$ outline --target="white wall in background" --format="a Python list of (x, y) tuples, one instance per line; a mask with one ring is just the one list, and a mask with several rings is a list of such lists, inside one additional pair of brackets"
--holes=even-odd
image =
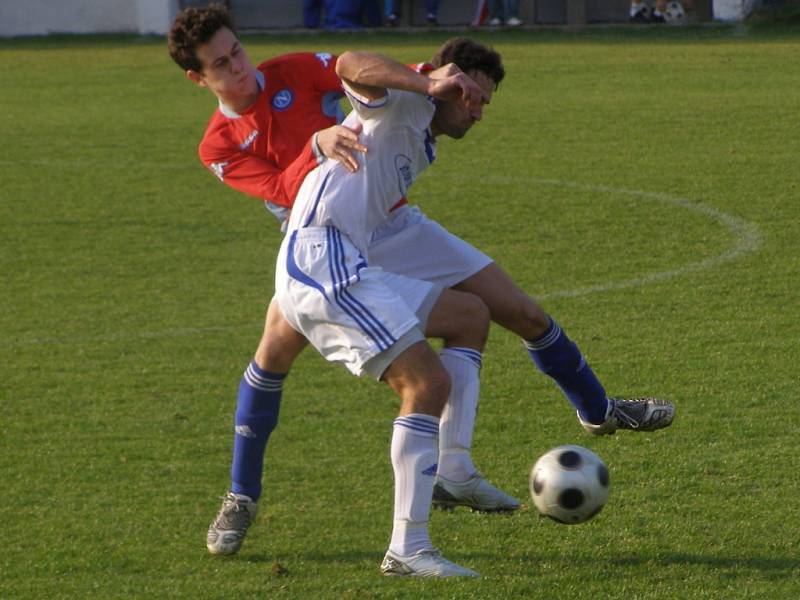
[(0, 0), (0, 36), (44, 35), (51, 33), (114, 33), (118, 32), (163, 34), (167, 32), (172, 20), (178, 9), (178, 0)]

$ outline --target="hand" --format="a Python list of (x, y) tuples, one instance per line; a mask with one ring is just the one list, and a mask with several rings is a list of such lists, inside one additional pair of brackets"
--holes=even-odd
[(337, 125), (317, 132), (317, 144), (322, 154), (328, 158), (339, 161), (351, 172), (355, 172), (359, 166), (355, 152), (367, 153), (367, 147), (361, 144), (358, 139), (362, 129), (360, 122), (354, 129)]
[(482, 106), (488, 99), (485, 93), (474, 80), (462, 72), (454, 65), (447, 65), (435, 71), (436, 77), (429, 77), (428, 95), (446, 101), (462, 101), (469, 107)]
[(451, 76), (462, 72), (460, 68), (454, 63), (449, 63), (445, 65), (440, 67), (426, 74), (431, 79), (445, 79)]

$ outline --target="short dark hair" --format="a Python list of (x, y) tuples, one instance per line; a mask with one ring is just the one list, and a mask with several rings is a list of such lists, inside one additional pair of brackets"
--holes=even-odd
[(225, 6), (218, 4), (211, 4), (203, 8), (188, 7), (181, 11), (175, 18), (168, 35), (168, 50), (173, 60), (184, 70), (202, 71), (202, 65), (196, 54), (197, 47), (207, 43), (219, 29), (226, 27), (236, 34), (230, 14)]
[(442, 45), (430, 62), (437, 68), (453, 62), (465, 73), (472, 71), (481, 71), (495, 83), (495, 89), (504, 78), (505, 72), (500, 54), (494, 50), (466, 37), (457, 37), (449, 40)]

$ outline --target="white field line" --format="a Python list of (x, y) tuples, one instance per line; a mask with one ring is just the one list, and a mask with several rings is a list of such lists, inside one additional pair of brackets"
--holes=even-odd
[[(731, 247), (714, 256), (675, 268), (625, 280), (553, 292), (537, 296), (538, 299), (571, 298), (622, 289), (642, 286), (662, 281), (689, 273), (713, 268), (721, 264), (737, 259), (745, 254), (756, 251), (761, 244), (762, 236), (756, 225), (697, 202), (664, 194), (624, 189), (566, 181), (533, 178), (529, 180), (539, 184), (594, 192), (624, 195), (693, 211), (728, 228), (735, 239)], [(180, 337), (260, 327), (263, 322), (216, 326), (171, 328), (156, 331), (120, 332), (103, 335), (60, 338), (40, 338), (11, 342), (10, 346), (77, 344), (88, 342), (112, 342), (120, 340), (159, 338), (164, 337)]]
[(593, 192), (625, 195), (641, 199), (686, 209), (704, 216), (728, 228), (734, 238), (734, 242), (731, 247), (716, 255), (672, 269), (648, 274), (641, 277), (567, 290), (553, 292), (536, 297), (540, 299), (569, 298), (652, 284), (689, 273), (713, 268), (721, 264), (735, 260), (748, 253), (756, 251), (761, 246), (762, 236), (756, 225), (703, 204), (684, 198), (675, 197), (664, 194), (563, 181), (533, 178), (532, 180), (541, 184)]

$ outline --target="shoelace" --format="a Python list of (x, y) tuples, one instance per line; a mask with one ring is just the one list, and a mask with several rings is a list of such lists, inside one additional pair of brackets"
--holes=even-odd
[(230, 495), (225, 495), (227, 496), (218, 497), (224, 501), (225, 508), (233, 506), (237, 512), (243, 510), (245, 502), (235, 497)]
[(252, 518), (249, 512), (245, 510), (244, 502), (239, 500), (234, 497), (224, 496), (219, 498), (225, 502), (219, 516), (215, 521), (215, 525), (219, 526), (222, 522), (230, 523), (231, 519), (230, 513), (237, 513), (244, 512), (245, 522), (240, 524), (248, 528)]
[(623, 422), (630, 427), (634, 429), (639, 429), (640, 424), (637, 420), (632, 417), (623, 410), (619, 408), (619, 404), (615, 401), (613, 412), (614, 417), (619, 421)]

